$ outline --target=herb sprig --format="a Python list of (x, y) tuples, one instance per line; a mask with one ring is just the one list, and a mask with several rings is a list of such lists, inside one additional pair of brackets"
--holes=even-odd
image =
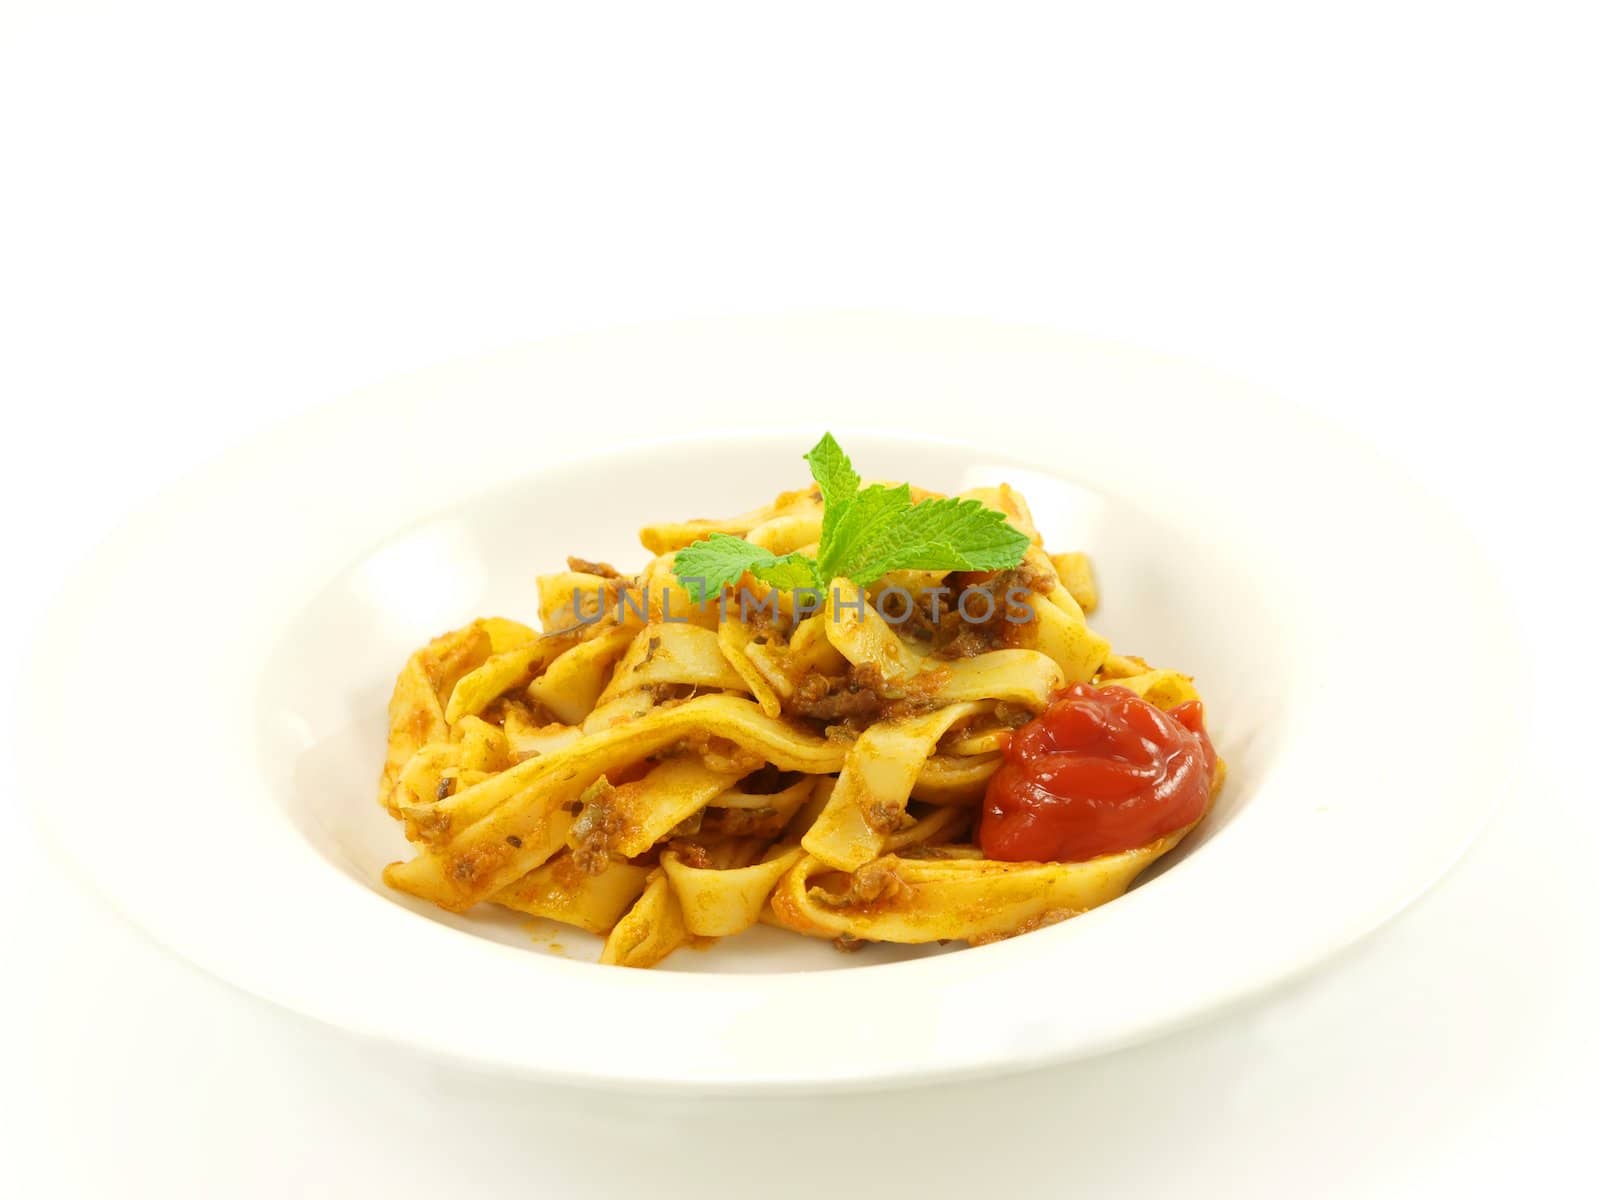
[(913, 504), (909, 485), (861, 487), (861, 479), (837, 441), (829, 432), (805, 456), (823, 499), (823, 515), (817, 557), (793, 553), (779, 556), (740, 537), (717, 532), (680, 550), (673, 560), (673, 571), (697, 604), (747, 573), (777, 589), (821, 588), (841, 576), (864, 588), (897, 570), (997, 570), (1018, 565), (1030, 540), (1010, 525), (1002, 514), (973, 499), (926, 499)]

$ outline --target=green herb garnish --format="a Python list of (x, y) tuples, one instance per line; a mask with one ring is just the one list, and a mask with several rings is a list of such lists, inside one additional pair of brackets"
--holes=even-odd
[(824, 508), (817, 558), (794, 553), (778, 556), (739, 537), (718, 533), (684, 548), (674, 557), (673, 571), (697, 604), (747, 573), (776, 588), (822, 588), (840, 575), (865, 588), (891, 572), (901, 570), (997, 570), (1018, 565), (1030, 540), (1007, 522), (1004, 515), (973, 499), (927, 499), (913, 504), (909, 485), (861, 487), (860, 477), (833, 436), (826, 433), (805, 457), (820, 489)]

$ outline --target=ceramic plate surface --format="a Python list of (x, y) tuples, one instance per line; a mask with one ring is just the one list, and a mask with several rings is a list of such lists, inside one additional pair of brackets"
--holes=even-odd
[[(1481, 688), (1481, 646), (1509, 628), (1494, 578), (1450, 520), (1373, 453), (1239, 382), (1177, 361), (1033, 330), (954, 320), (849, 316), (688, 323), (554, 341), (408, 376), (292, 423), (180, 485), (111, 540), (67, 588), (38, 644), (28, 756), (47, 829), (113, 902), (162, 943), (239, 987), (352, 1031), (518, 1073), (563, 1081), (701, 1091), (863, 1087), (1022, 1068), (1108, 1049), (1172, 1029), (1308, 969), (1391, 916), (1445, 871), (1490, 814), (1514, 757), (1506, 692)], [(1194, 674), (1230, 778), (1204, 826), (1120, 901), (1031, 935), (975, 949), (834, 951), (829, 945), (766, 929), (674, 956), (653, 972), (600, 967), (588, 935), (493, 913), (453, 916), (384, 889), (378, 873), (406, 844), (374, 799), (389, 689), (405, 655), (432, 635), (485, 613), (532, 619), (535, 577), (574, 553), (632, 568), (645, 560), (635, 534), (648, 521), (740, 512), (808, 479), (801, 455), (825, 428), (836, 433), (863, 472), (947, 491), (1004, 480), (1022, 488), (1050, 549), (1092, 553), (1104, 602), (1092, 622), (1119, 650)], [(81, 720), (86, 679), (119, 694), (118, 719), (96, 725), (87, 772)]]

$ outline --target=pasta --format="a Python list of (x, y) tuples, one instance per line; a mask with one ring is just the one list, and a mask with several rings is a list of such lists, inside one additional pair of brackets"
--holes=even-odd
[[(640, 539), (652, 558), (633, 576), (579, 558), (538, 582), (539, 631), (505, 618), (482, 618), (428, 642), (406, 662), (394, 686), (379, 798), (413, 843), (414, 857), (385, 869), (389, 886), (458, 913), (489, 903), (603, 936), (602, 963), (651, 967), (682, 946), (733, 936), (760, 922), (850, 948), (862, 942), (994, 941), (1109, 902), (1193, 827), (1220, 786), (1222, 765), (1182, 739), (1205, 741), (1191, 679), (1119, 654), (1085, 622), (1100, 596), (1085, 554), (1047, 555), (1022, 496), (1005, 486), (950, 497), (877, 485), (858, 495), (927, 524), (943, 515), (1017, 539), (1008, 569), (929, 568), (947, 548), (901, 554), (910, 563), (817, 577), (826, 587), (783, 587), (785, 577), (827, 563), (846, 520), (828, 506), (846, 504), (814, 462), (819, 484), (728, 520), (648, 525)], [(1139, 844), (1083, 857), (995, 857), (990, 825), (1024, 848), (1051, 807), (1017, 748), (1046, 736), (1041, 714), (1055, 713), (1058, 734), (1096, 698), (1116, 699), (1118, 719), (1175, 738), (1163, 765), (1179, 783), (1201, 770), (1202, 805)], [(683, 554), (738, 545), (754, 565), (698, 596)], [(1035, 805), (1020, 819), (1006, 798)]]

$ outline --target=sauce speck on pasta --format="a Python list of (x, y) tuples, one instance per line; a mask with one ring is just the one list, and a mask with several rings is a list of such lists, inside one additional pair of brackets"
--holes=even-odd
[(1194, 822), (1205, 812), (1217, 759), (1204, 728), (1202, 705), (1191, 701), (1164, 712), (1123, 687), (1076, 684), (1056, 694), (1045, 711), (1011, 735), (1002, 764), (988, 785), (976, 835), (985, 858), (1016, 862), (1081, 861), (1142, 846)]

